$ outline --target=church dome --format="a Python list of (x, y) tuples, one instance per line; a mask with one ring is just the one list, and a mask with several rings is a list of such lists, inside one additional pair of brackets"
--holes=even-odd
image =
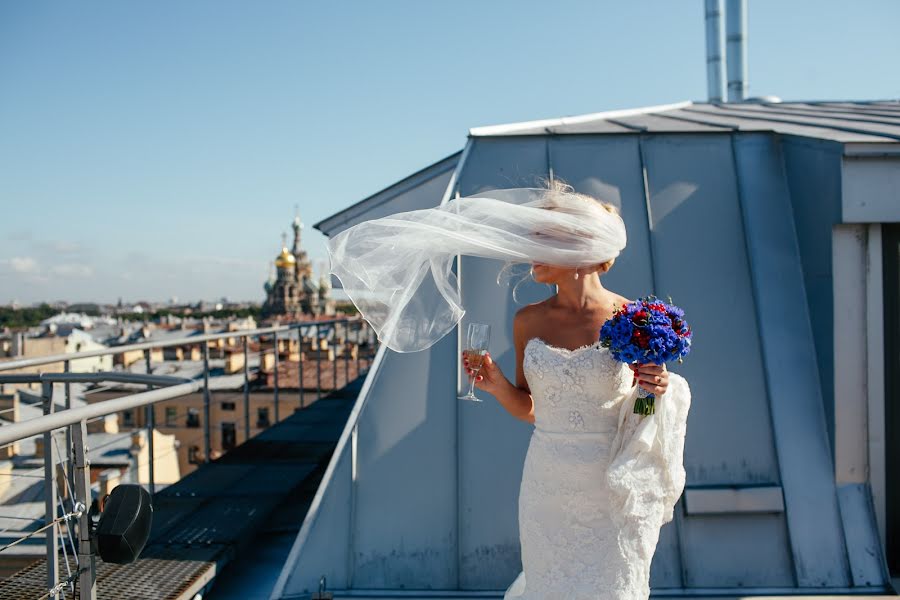
[(283, 247), (282, 251), (279, 255), (275, 260), (275, 266), (279, 268), (288, 268), (293, 267), (296, 263), (296, 259), (287, 248), (288, 247)]

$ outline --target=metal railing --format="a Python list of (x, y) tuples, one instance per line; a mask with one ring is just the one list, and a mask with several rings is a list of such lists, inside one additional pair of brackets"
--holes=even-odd
[[(96, 578), (95, 559), (91, 550), (89, 508), (92, 502), (87, 425), (89, 421), (112, 414), (145, 408), (149, 458), (148, 491), (155, 494), (154, 463), (158, 460), (153, 445), (155, 422), (153, 404), (203, 391), (203, 463), (211, 458), (211, 405), (210, 342), (223, 339), (239, 339), (243, 360), (243, 400), (245, 440), (250, 438), (250, 404), (251, 374), (249, 350), (251, 337), (259, 340), (260, 372), (265, 372), (264, 355), (273, 351), (273, 380), (274, 424), (280, 422), (279, 340), (297, 340), (299, 409), (305, 408), (305, 385), (303, 341), (312, 336), (316, 371), (315, 398), (322, 399), (322, 339), (338, 341), (338, 326), (343, 325), (344, 384), (350, 383), (350, 338), (356, 345), (356, 374), (362, 375), (362, 345), (372, 349), (367, 358), (366, 370), (371, 367), (377, 340), (368, 323), (358, 317), (298, 323), (274, 327), (204, 334), (157, 342), (146, 342), (73, 353), (0, 362), (0, 390), (7, 384), (40, 383), (44, 416), (4, 425), (0, 429), (0, 448), (42, 434), (44, 461), (43, 469), (45, 514), (43, 526), (0, 548), (1, 552), (38, 533), (45, 532), (47, 565), (47, 598), (60, 598), (78, 579), (82, 598), (96, 599)], [(198, 379), (152, 374), (152, 351), (163, 348), (202, 345), (202, 377)], [(71, 373), (72, 360), (123, 354), (142, 350), (146, 373), (119, 372)], [(147, 391), (76, 407), (72, 406), (71, 383), (102, 383), (145, 384)], [(58, 561), (61, 549), (68, 569), (67, 539), (74, 555), (76, 569), (61, 582)], [(54, 383), (65, 384), (65, 409), (57, 412), (53, 399)], [(28, 369), (62, 363), (64, 372), (7, 373), (13, 370)], [(61, 457), (52, 432), (64, 428), (66, 433), (66, 455)], [(57, 477), (57, 466), (65, 464), (62, 481), (69, 503), (65, 505)], [(332, 390), (338, 390), (338, 355), (334, 348)], [(70, 528), (70, 521), (77, 521), (77, 539)], [(271, 348), (264, 345), (266, 335), (271, 339)]]

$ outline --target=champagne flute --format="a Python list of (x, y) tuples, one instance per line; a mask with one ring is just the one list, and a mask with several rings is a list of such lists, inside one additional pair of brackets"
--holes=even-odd
[(484, 358), (487, 353), (490, 337), (490, 325), (481, 323), (469, 323), (467, 331), (466, 351), (464, 349), (464, 355), (468, 362), (468, 367), (474, 372), (470, 377), (469, 392), (466, 394), (457, 397), (461, 400), (467, 400), (481, 402), (482, 400), (474, 395), (475, 380), (483, 364)]

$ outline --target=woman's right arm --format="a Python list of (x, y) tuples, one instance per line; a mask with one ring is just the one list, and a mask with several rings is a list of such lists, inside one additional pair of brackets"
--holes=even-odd
[[(516, 314), (513, 321), (513, 338), (515, 350), (516, 367), (515, 386), (505, 377), (498, 377), (498, 382), (492, 389), (488, 390), (509, 413), (514, 417), (530, 423), (534, 423), (533, 401), (523, 368), (524, 351), (527, 341), (528, 319), (527, 306)], [(491, 361), (491, 365), (499, 374), (499, 368)]]

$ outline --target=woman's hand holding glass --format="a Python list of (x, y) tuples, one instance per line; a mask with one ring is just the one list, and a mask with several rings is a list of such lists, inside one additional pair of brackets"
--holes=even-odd
[(485, 354), (482, 361), (481, 368), (477, 369), (470, 365), (465, 352), (462, 353), (463, 364), (469, 377), (474, 377), (475, 388), (496, 396), (496, 392), (511, 384), (506, 378), (499, 367), (492, 359), (489, 353)]

